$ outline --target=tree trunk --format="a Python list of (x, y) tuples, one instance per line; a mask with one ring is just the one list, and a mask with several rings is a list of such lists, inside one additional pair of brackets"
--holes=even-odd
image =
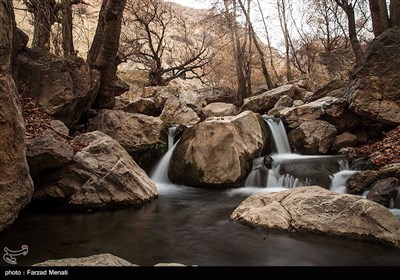
[(34, 18), (34, 31), (32, 43), (32, 48), (43, 51), (50, 51), (50, 42), (51, 28), (54, 23), (56, 19), (57, 7), (58, 9), (56, 2), (53, 0), (36, 0), (35, 2), (33, 14)]
[(33, 193), (33, 187), (29, 172), (25, 154), (25, 130), (21, 107), (18, 101), (17, 90), (11, 74), (11, 60), (13, 41), (13, 34), (16, 27), (15, 23), (12, 0), (0, 0), (0, 130), (1, 134), (0, 141), (0, 212), (0, 231), (13, 222), (17, 216), (19, 211), (30, 201)]
[(351, 45), (355, 55), (357, 65), (361, 65), (363, 61), (364, 57), (364, 53), (362, 49), (361, 45), (357, 37), (356, 23), (355, 18), (354, 7), (348, 5), (348, 8), (345, 9), (346, 14), (348, 18), (349, 30), (349, 35), (351, 43)]
[(250, 17), (243, 4), (241, 0), (238, 1), (238, 2), (245, 16), (247, 23), (249, 27), (249, 31), (253, 39), (254, 43), (255, 46), (259, 55), (263, 74), (267, 85), (269, 89), (273, 89), (273, 84), (268, 70), (266, 65), (264, 52), (257, 39), (257, 37), (251, 22)]
[(290, 54), (290, 48), (289, 31), (287, 26), (286, 13), (286, 3), (282, 0), (277, 0), (277, 5), (280, 23), (283, 34), (284, 35), (286, 60), (287, 80), (288, 82), (292, 80), (293, 80), (292, 69), (291, 71)]
[[(372, 20), (374, 34), (376, 38), (378, 36), (384, 31), (389, 28), (389, 18), (387, 8), (386, 0), (370, 0), (369, 2)], [(394, 1), (398, 2), (398, 0)]]
[(61, 4), (62, 10), (62, 44), (64, 55), (65, 57), (70, 55), (75, 54), (74, 46), (73, 41), (73, 27), (72, 14), (71, 1), (69, 0), (62, 0)]
[(390, 19), (391, 27), (397, 26), (400, 27), (400, 1), (398, 0), (391, 0), (390, 5)]
[(94, 107), (110, 109), (115, 106), (115, 96), (114, 91), (117, 67), (116, 59), (118, 51), (121, 29), (122, 17), (126, 2), (126, 0), (104, 0), (100, 11), (97, 29), (93, 42), (88, 54), (88, 64), (97, 69), (101, 72), (101, 83), (100, 88)]
[(261, 5), (259, 0), (257, 0), (257, 3), (259, 11), (261, 15), (264, 28), (266, 35), (267, 43), (269, 51), (270, 59), (270, 64), (273, 71), (273, 73), (278, 81), (282, 84), (283, 84), (283, 82), (277, 72), (275, 67), (273, 53), (271, 45), (269, 33), (268, 28), (264, 15)]

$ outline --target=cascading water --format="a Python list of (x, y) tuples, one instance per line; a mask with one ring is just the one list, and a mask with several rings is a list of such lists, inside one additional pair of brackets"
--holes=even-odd
[(174, 143), (174, 138), (176, 130), (176, 127), (170, 127), (168, 130), (168, 148), (169, 148), (167, 152), (156, 165), (150, 174), (150, 177), (157, 187), (159, 193), (165, 194), (174, 193), (178, 190), (176, 186), (171, 183), (168, 177), (169, 166), (171, 158), (176, 147), (179, 142)]
[(254, 191), (255, 187), (260, 188), (264, 188), (266, 192), (272, 189), (279, 190), (288, 189), (305, 186), (318, 185), (325, 187), (337, 192), (346, 193), (346, 188), (345, 186), (347, 179), (356, 172), (350, 170), (348, 162), (344, 157), (338, 156), (306, 156), (291, 153), (290, 147), (286, 132), (282, 122), (280, 119), (267, 116), (262, 116), (268, 126), (274, 146), (274, 150), (271, 156), (273, 160), (271, 169), (268, 170), (263, 163), (263, 158), (256, 158), (253, 163), (253, 168), (245, 183), (245, 188)]
[(168, 150), (171, 150), (173, 148), (174, 144), (175, 133), (177, 128), (178, 127), (174, 126), (168, 129)]
[(281, 119), (269, 117), (269, 116), (264, 115), (263, 118), (269, 127), (270, 130), (272, 135), (277, 154), (290, 154), (291, 152), (290, 146), (289, 143), (283, 123)]

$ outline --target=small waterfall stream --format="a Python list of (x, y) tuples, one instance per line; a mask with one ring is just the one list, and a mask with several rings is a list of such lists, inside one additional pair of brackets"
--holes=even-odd
[(233, 190), (232, 193), (245, 192), (253, 193), (255, 192), (284, 190), (304, 186), (319, 185), (328, 188), (333, 191), (341, 193), (346, 193), (346, 183), (349, 177), (357, 171), (350, 170), (348, 162), (344, 157), (338, 156), (311, 156), (295, 154), (291, 153), (290, 146), (284, 126), (280, 119), (267, 116), (262, 116), (269, 128), (273, 143), (274, 150), (271, 156), (273, 160), (271, 169), (268, 170), (263, 163), (263, 158), (258, 158), (254, 160), (252, 170), (246, 180), (244, 188), (240, 190)]

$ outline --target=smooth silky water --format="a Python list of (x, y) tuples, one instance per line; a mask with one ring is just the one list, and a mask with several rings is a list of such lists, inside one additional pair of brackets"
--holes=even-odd
[[(80, 257), (103, 253), (111, 253), (139, 265), (151, 266), (157, 263), (179, 262), (187, 265), (214, 266), (352, 266), (367, 265), (400, 266), (400, 252), (394, 248), (371, 242), (366, 242), (302, 233), (269, 232), (245, 226), (229, 220), (230, 213), (251, 193), (280, 191), (287, 189), (277, 186), (278, 180), (271, 177), (267, 181), (268, 187), (250, 187), (231, 190), (213, 190), (197, 189), (171, 184), (167, 176), (169, 162), (176, 144), (170, 143), (170, 149), (150, 175), (156, 183), (159, 193), (158, 199), (139, 208), (89, 213), (77, 213), (48, 211), (44, 212), (32, 209), (21, 212), (17, 221), (0, 234), (0, 248), (18, 249), (24, 244), (29, 245), (29, 254), (18, 258), (18, 265), (29, 265), (50, 259)], [(343, 184), (345, 173), (337, 176), (337, 188)], [(0, 265), (7, 265), (1, 260)], [(277, 172), (269, 169), (270, 173)]]

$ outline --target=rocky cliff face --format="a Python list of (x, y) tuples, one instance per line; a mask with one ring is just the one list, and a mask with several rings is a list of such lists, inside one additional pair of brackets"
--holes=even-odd
[(11, 75), (11, 57), (13, 37), (13, 16), (7, 8), (9, 4), (8, 1), (1, 1), (0, 4), (0, 130), (1, 134), (0, 141), (0, 210), (0, 231), (13, 222), (16, 218), (20, 210), (25, 207), (32, 197), (33, 189), (32, 181), (29, 175), (28, 167), (25, 156), (25, 129), (20, 106), (17, 95), (17, 90)]
[(400, 55), (400, 28), (395, 27), (386, 31), (374, 40), (370, 45), (367, 52), (364, 64), (359, 67), (352, 77), (345, 90), (345, 94), (348, 98), (351, 110), (358, 114), (374, 120), (396, 125), (400, 125), (400, 77), (399, 73)]

